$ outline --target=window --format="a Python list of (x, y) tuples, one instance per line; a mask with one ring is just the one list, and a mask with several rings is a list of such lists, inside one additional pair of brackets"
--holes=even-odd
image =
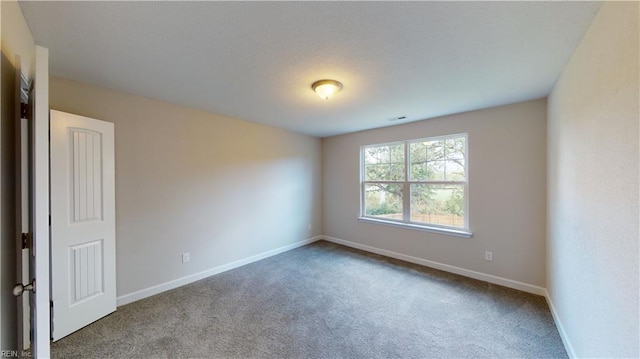
[(361, 219), (409, 226), (421, 229), (434, 230), (469, 236), (468, 229), (467, 198), (468, 186), (467, 175), (467, 134), (458, 134), (449, 136), (429, 138), (382, 144), (361, 146)]

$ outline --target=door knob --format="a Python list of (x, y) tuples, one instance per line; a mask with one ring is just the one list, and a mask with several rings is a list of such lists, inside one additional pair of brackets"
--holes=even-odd
[(22, 295), (25, 291), (30, 291), (35, 293), (35, 285), (36, 283), (34, 278), (30, 284), (24, 285), (20, 283), (16, 284), (13, 289), (13, 295), (17, 297)]

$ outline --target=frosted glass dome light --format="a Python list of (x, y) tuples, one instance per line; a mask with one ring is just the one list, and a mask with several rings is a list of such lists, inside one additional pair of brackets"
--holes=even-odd
[(314, 82), (311, 86), (314, 91), (323, 99), (327, 100), (334, 95), (340, 91), (344, 87), (341, 83), (335, 80), (331, 80), (325, 79), (327, 80), (321, 80)]

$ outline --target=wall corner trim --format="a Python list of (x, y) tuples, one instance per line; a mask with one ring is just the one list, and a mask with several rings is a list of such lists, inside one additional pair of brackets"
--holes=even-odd
[(505, 278), (483, 273), (441, 263), (399, 253), (362, 244), (338, 238), (327, 236), (321, 236), (324, 240), (369, 252), (432, 268), (491, 283), (538, 295), (544, 296), (546, 292), (545, 288)]
[(211, 276), (237, 268), (257, 261), (289, 251), (299, 247), (304, 246), (322, 239), (323, 235), (310, 238), (249, 257), (215, 267), (210, 269), (173, 280), (130, 293), (117, 297), (117, 307), (122, 306), (151, 296), (173, 289), (186, 285)]
[(570, 342), (566, 332), (558, 314), (556, 310), (549, 292), (545, 288), (544, 295), (549, 307), (556, 326), (562, 341), (569, 357), (570, 358), (578, 358), (575, 352), (573, 347)]

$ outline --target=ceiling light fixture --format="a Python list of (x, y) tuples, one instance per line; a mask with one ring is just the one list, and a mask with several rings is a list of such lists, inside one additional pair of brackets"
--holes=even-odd
[(310, 87), (322, 98), (327, 100), (334, 95), (340, 91), (343, 87), (342, 83), (338, 82), (339, 81), (326, 79), (324, 80), (320, 80), (313, 83)]

